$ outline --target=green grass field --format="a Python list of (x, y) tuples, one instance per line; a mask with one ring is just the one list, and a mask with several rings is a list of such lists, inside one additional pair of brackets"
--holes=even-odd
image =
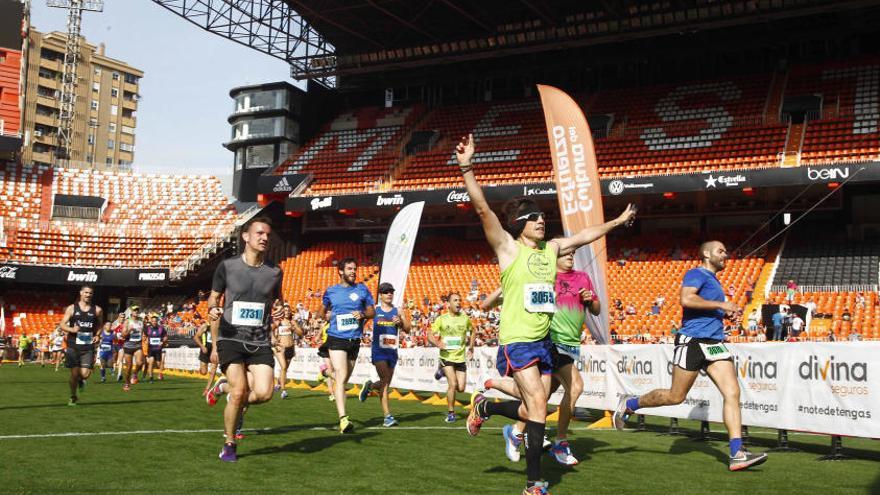
[[(221, 427), (222, 402), (210, 409), (200, 395), (202, 381), (176, 377), (152, 384), (141, 383), (125, 394), (117, 384), (100, 384), (92, 378), (77, 407), (67, 407), (66, 373), (33, 367), (0, 366), (0, 481), (4, 493), (238, 493), (331, 493), (518, 494), (523, 487), (525, 460), (511, 464), (503, 454), (500, 431), (504, 418), (493, 418), (476, 439), (467, 436), (463, 421), (450, 426), (443, 422), (444, 408), (394, 400), (392, 407), (402, 426), (390, 430), (382, 427), (378, 400), (371, 397), (365, 405), (350, 397), (349, 410), (357, 428), (353, 434), (341, 435), (334, 431), (336, 412), (324, 393), (296, 390), (288, 398), (252, 408), (246, 420), (247, 438), (240, 443), (238, 464), (223, 464), (216, 458), (222, 444)], [(543, 459), (552, 494), (711, 493), (880, 493), (880, 442), (846, 438), (844, 446), (851, 459), (834, 463), (816, 460), (828, 451), (829, 437), (792, 434), (791, 441), (800, 452), (772, 454), (768, 462), (752, 471), (729, 473), (726, 465), (727, 441), (700, 442), (684, 436), (661, 436), (669, 420), (649, 419), (649, 432), (586, 431), (586, 422), (577, 422), (570, 441), (581, 464), (571, 469), (560, 466), (548, 455)], [(753, 431), (753, 451), (775, 446), (774, 430)], [(687, 433), (696, 433), (697, 423), (681, 422)], [(722, 425), (712, 425), (721, 439)]]

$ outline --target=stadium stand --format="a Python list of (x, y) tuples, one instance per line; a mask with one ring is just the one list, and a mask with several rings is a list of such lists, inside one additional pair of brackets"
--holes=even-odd
[(418, 119), (422, 112), (422, 107), (417, 105), (412, 107), (385, 109), (369, 107), (341, 114), (325, 126), (320, 133), (295, 154), (277, 168), (275, 173), (308, 173), (313, 175), (310, 192), (319, 194), (323, 191), (345, 192), (362, 191), (376, 188), (382, 179), (399, 159), (401, 141), (405, 134), (408, 125)]
[(810, 164), (846, 161), (863, 161), (880, 157), (880, 68), (880, 59), (869, 59), (861, 62), (839, 63), (797, 67), (793, 69), (786, 93), (791, 96), (815, 95), (822, 97), (821, 114), (809, 116), (801, 152), (801, 164)]
[[(105, 266), (122, 267), (171, 266), (187, 257), (197, 249), (231, 227), (238, 214), (222, 192), (219, 180), (210, 176), (140, 174), (87, 170), (19, 166), (7, 163), (0, 171), (0, 216), (5, 218), (6, 248), (0, 248), (0, 257), (13, 261), (42, 264), (60, 264), (74, 266)], [(53, 194), (96, 196), (107, 200), (100, 222), (51, 220)]]
[(6, 310), (5, 317), (6, 334), (24, 333), (29, 335), (50, 333), (60, 322), (66, 306), (71, 303), (69, 294), (61, 292), (31, 291), (10, 291), (2, 295)]
[[(879, 338), (878, 329), (880, 322), (880, 307), (877, 296), (877, 285), (880, 278), (880, 244), (874, 243), (840, 242), (808, 242), (804, 241), (788, 243), (782, 253), (769, 300), (774, 304), (789, 303), (785, 285), (791, 279), (799, 288), (790, 302), (797, 304), (816, 304), (815, 312), (820, 324), (812, 326), (818, 329), (816, 337), (825, 337), (830, 331), (839, 339), (847, 339), (854, 331), (867, 338)], [(843, 317), (845, 313), (849, 314), (848, 318)]]

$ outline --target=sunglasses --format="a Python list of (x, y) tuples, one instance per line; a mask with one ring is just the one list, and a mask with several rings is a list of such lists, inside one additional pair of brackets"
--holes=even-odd
[(392, 294), (396, 291), (392, 290), (388, 290), (380, 292), (380, 294)]
[(544, 213), (542, 212), (533, 212), (521, 216), (516, 218), (517, 221), (523, 220), (532, 221), (536, 221), (540, 218), (544, 218)]

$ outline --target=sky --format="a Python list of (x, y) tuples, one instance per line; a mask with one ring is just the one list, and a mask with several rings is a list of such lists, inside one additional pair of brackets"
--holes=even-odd
[[(140, 84), (141, 99), (137, 111), (135, 170), (141, 172), (210, 174), (224, 177), (232, 173), (232, 153), (221, 146), (232, 134), (226, 118), (232, 113), (233, 101), (229, 96), (229, 90), (237, 86), (283, 80), (291, 82), (288, 65), (284, 62), (203, 30), (179, 16), (148, 0), (105, 0), (103, 13), (84, 12), (81, 31), (88, 42), (95, 45), (105, 42), (107, 56), (121, 60), (145, 72)], [(66, 31), (66, 9), (48, 7), (45, 0), (33, 0), (31, 11), (32, 27), (42, 32)]]

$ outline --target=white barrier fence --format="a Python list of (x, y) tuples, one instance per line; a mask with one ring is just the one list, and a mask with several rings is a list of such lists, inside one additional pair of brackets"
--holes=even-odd
[[(745, 425), (837, 435), (880, 438), (880, 383), (876, 374), (880, 365), (880, 343), (870, 342), (838, 343), (806, 343), (732, 344), (728, 346), (734, 355), (737, 377), (740, 383), (743, 421)], [(671, 384), (672, 345), (615, 345), (611, 346), (583, 346), (580, 367), (586, 387), (578, 402), (578, 406), (613, 411), (622, 395), (641, 394), (656, 388), (668, 388)], [(438, 350), (434, 348), (400, 349), (392, 387), (417, 391), (446, 392), (446, 380), (436, 381), (433, 376), (438, 363)], [(702, 373), (681, 405), (639, 410), (642, 414), (718, 422), (722, 421), (722, 398), (708, 376)], [(499, 377), (495, 367), (497, 348), (477, 348), (472, 359), (468, 361), (468, 392), (479, 386), (487, 379)], [(313, 380), (317, 377), (321, 360), (314, 348), (299, 348), (288, 370), (288, 378)], [(180, 348), (166, 350), (166, 367), (187, 370), (198, 369), (197, 349)], [(362, 383), (368, 379), (377, 379), (370, 361), (370, 348), (362, 348), (350, 382)], [(559, 404), (561, 392), (551, 397), (550, 403)], [(500, 393), (490, 391), (490, 395), (502, 397)]]

